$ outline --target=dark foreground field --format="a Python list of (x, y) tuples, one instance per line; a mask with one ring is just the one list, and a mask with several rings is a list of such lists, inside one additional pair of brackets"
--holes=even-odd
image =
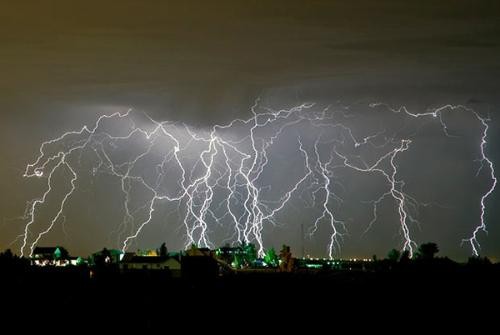
[(1, 269), (2, 306), (1, 321), (3, 326), (9, 324), (22, 329), (36, 329), (67, 331), (76, 330), (109, 331), (161, 329), (168, 333), (172, 330), (218, 329), (222, 334), (227, 327), (239, 326), (256, 328), (269, 322), (276, 325), (308, 324), (314, 326), (351, 322), (362, 324), (376, 320), (407, 320), (412, 324), (453, 316), (456, 323), (464, 318), (485, 320), (497, 314), (500, 298), (500, 269), (496, 264), (486, 267), (421, 267), (372, 271), (303, 272), (299, 273), (241, 273), (209, 278), (192, 276), (188, 278), (171, 278), (166, 273), (146, 271), (123, 273), (110, 269), (95, 271), (92, 279), (86, 268), (44, 269), (30, 267), (25, 269)]

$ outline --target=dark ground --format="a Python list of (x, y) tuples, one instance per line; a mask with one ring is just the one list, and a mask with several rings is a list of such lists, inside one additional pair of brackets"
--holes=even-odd
[(99, 334), (101, 330), (120, 331), (145, 331), (158, 329), (165, 333), (191, 332), (200, 329), (210, 333), (215, 329), (222, 333), (235, 326), (245, 329), (264, 327), (309, 327), (316, 328), (341, 326), (369, 327), (371, 323), (394, 325), (404, 319), (408, 327), (418, 327), (424, 324), (476, 322), (482, 324), (498, 314), (500, 266), (444, 266), (440, 264), (379, 269), (375, 271), (323, 271), (295, 273), (241, 273), (212, 278), (169, 278), (168, 273), (145, 271), (122, 274), (111, 268), (94, 271), (94, 277), (90, 279), (86, 268), (3, 268), (1, 272), (2, 302), (1, 324), (25, 330), (38, 329), (53, 331), (92, 331)]

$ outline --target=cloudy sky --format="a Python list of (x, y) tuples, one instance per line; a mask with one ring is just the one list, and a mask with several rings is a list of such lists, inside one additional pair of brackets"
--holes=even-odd
[[(499, 136), (500, 14), (498, 1), (249, 1), (244, 4), (231, 1), (54, 1), (2, 1), (0, 5), (0, 170), (0, 218), (0, 248), (5, 249), (22, 232), (23, 222), (14, 218), (23, 214), (25, 203), (41, 191), (39, 187), (23, 180), (24, 167), (36, 154), (41, 141), (59, 135), (64, 130), (91, 123), (100, 115), (130, 108), (146, 112), (157, 119), (179, 121), (201, 128), (229, 121), (237, 117), (249, 117), (254, 100), (259, 96), (268, 105), (278, 109), (312, 101), (324, 105), (339, 103), (347, 105), (382, 101), (396, 107), (403, 105), (416, 112), (445, 104), (464, 104), (492, 117), (490, 132), (491, 145), (487, 149), (495, 163), (500, 161), (498, 144)], [(457, 173), (455, 178), (438, 192), (441, 199), (452, 193), (453, 201), (440, 201), (449, 205), (448, 214), (437, 214), (426, 226), (437, 227), (436, 218), (448, 221), (442, 229), (422, 228), (421, 241), (434, 240), (440, 244), (444, 253), (462, 259), (471, 252), (467, 247), (460, 247), (459, 236), (476, 224), (480, 191), (489, 184), (486, 178), (474, 183), (465, 180), (467, 173)], [(416, 175), (414, 192), (425, 198), (431, 197), (421, 185), (422, 162), (432, 161), (433, 166), (459, 167), (478, 157), (464, 148), (464, 157), (457, 145), (451, 156), (428, 153), (410, 162), (406, 176)], [(384, 255), (387, 249), (398, 246), (398, 240), (375, 231), (373, 239), (368, 241), (355, 237), (345, 241), (344, 256)], [(45, 242), (67, 244), (70, 251), (86, 253), (99, 248), (109, 240), (109, 236), (98, 239), (80, 237), (97, 230), (75, 229), (76, 237), (68, 237), (59, 229)], [(487, 217), (490, 235), (481, 237), (484, 254), (500, 258), (500, 212), (494, 209), (499, 195), (494, 194), (488, 204), (493, 209)], [(91, 227), (92, 214), (79, 221), (80, 213), (97, 205), (82, 201), (68, 213), (67, 226)], [(468, 118), (455, 121), (455, 127), (477, 143), (480, 129)], [(445, 146), (446, 138), (421, 134), (422, 152), (428, 147)], [(290, 242), (277, 237), (271, 243), (291, 243), (300, 254), (300, 233), (291, 231), (284, 235)], [(318, 241), (307, 241), (307, 248), (318, 255), (325, 251)], [(102, 229), (102, 235), (109, 235), (112, 229)], [(143, 244), (160, 242), (146, 239)]]

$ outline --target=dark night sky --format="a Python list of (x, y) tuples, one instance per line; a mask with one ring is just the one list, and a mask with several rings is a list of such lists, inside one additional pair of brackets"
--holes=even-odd
[[(6, 248), (22, 230), (22, 221), (9, 219), (23, 214), (25, 202), (41, 190), (22, 180), (23, 167), (36, 155), (40, 141), (59, 135), (64, 130), (77, 128), (94, 121), (97, 115), (130, 108), (145, 111), (160, 120), (178, 120), (201, 127), (249, 115), (249, 108), (258, 96), (277, 108), (313, 101), (323, 104), (383, 101), (394, 106), (406, 105), (416, 111), (444, 104), (465, 104), (491, 114), (491, 145), (487, 149), (496, 164), (500, 163), (499, 149), (500, 63), (500, 7), (497, 1), (248, 1), (244, 4), (233, 1), (95, 1), (0, 1), (0, 158), (0, 218), (0, 249)], [(444, 253), (456, 258), (466, 258), (470, 249), (460, 246), (458, 235), (474, 226), (469, 222), (477, 217), (478, 198), (458, 172), (455, 181), (438, 192), (441, 198), (453, 193), (453, 213), (442, 217), (454, 220), (441, 229), (428, 228), (421, 240), (436, 240)], [(109, 237), (110, 228), (89, 229), (74, 215), (68, 218), (68, 231), (72, 226), (78, 237), (67, 237), (58, 229), (46, 243), (62, 243), (75, 253), (86, 253), (102, 247)], [(387, 249), (397, 246), (398, 238), (380, 241), (375, 230), (371, 239), (350, 238), (346, 240), (343, 256), (385, 255)], [(495, 208), (499, 191), (490, 199), (489, 236), (481, 236), (484, 254), (500, 259), (500, 212)], [(436, 156), (425, 156), (433, 165), (458, 166), (470, 163), (446, 158), (436, 165)], [(325, 249), (309, 240), (307, 247), (319, 256)], [(297, 232), (286, 235), (298, 252)], [(84, 203), (72, 212), (85, 211), (95, 205)], [(426, 188), (416, 188), (416, 193), (426, 196)], [(91, 236), (95, 231), (106, 236), (101, 239)], [(465, 120), (456, 128), (467, 128), (469, 121)], [(159, 241), (146, 238), (145, 246)], [(419, 159), (414, 165), (415, 170), (422, 167)], [(286, 242), (276, 238), (275, 244)], [(439, 145), (429, 140), (429, 146)]]

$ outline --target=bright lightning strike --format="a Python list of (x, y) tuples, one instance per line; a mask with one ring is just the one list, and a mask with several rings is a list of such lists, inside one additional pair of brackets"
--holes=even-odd
[[(154, 120), (146, 115), (146, 121), (137, 121), (142, 114), (131, 112), (100, 116), (92, 127), (84, 126), (80, 130), (65, 132), (60, 136), (42, 143), (35, 161), (26, 166), (24, 178), (46, 179), (45, 187), (41, 195), (28, 203), (25, 213), (26, 222), (22, 235), (21, 255), (31, 255), (35, 246), (64, 218), (64, 212), (79, 189), (79, 178), (85, 172), (83, 162), (92, 163), (91, 175), (104, 174), (118, 181), (123, 202), (123, 216), (116, 233), (120, 238), (121, 249), (126, 251), (154, 218), (155, 212), (164, 203), (175, 203), (185, 231), (185, 246), (213, 247), (212, 234), (213, 226), (223, 226), (232, 232), (230, 240), (256, 243), (261, 256), (264, 251), (264, 235), (267, 226), (277, 224), (288, 206), (292, 206), (306, 194), (312, 199), (316, 215), (310, 219), (312, 235), (319, 229), (329, 229), (331, 234), (326, 248), (330, 257), (340, 250), (342, 240), (348, 229), (346, 218), (341, 209), (343, 201), (339, 191), (343, 186), (336, 176), (338, 172), (349, 171), (384, 179), (386, 186), (372, 202), (374, 215), (368, 221), (368, 229), (378, 220), (378, 207), (383, 200), (392, 199), (399, 221), (403, 249), (413, 255), (416, 244), (412, 237), (413, 224), (417, 222), (419, 202), (404, 189), (405, 183), (398, 169), (398, 160), (411, 152), (412, 136), (402, 137), (385, 129), (379, 129), (357, 139), (354, 128), (349, 125), (348, 107), (334, 110), (330, 107), (317, 111), (314, 104), (307, 103), (288, 109), (276, 110), (260, 106), (257, 99), (248, 119), (236, 119), (226, 124), (214, 126), (207, 130), (194, 129), (184, 124)], [(489, 168), (492, 185), (480, 200), (481, 213), (480, 222), (466, 241), (470, 243), (474, 255), (478, 255), (478, 233), (486, 230), (486, 201), (494, 190), (497, 182), (493, 164), (486, 154), (489, 119), (463, 106), (446, 106), (423, 113), (412, 113), (404, 107), (394, 109), (376, 102), (369, 107), (383, 106), (389, 111), (410, 118), (437, 118), (446, 136), (452, 137), (443, 117), (443, 113), (458, 110), (472, 113), (481, 125), (483, 130), (480, 146), (480, 162)], [(274, 164), (284, 159), (276, 148), (280, 142), (293, 143), (295, 150), (283, 173), (291, 173), (287, 185), (267, 185), (264, 180)], [(50, 197), (59, 199), (55, 211), (45, 226), (39, 217), (39, 212), (48, 206)], [(150, 195), (139, 207), (134, 203), (134, 192), (139, 189)], [(141, 149), (119, 156), (120, 148), (139, 142)], [(352, 152), (370, 152), (370, 159)], [(153, 166), (149, 173), (145, 173), (144, 165)], [(44, 226), (38, 234), (33, 227), (38, 225)], [(66, 186), (61, 197), (56, 190)]]
[(481, 155), (480, 160), (481, 165), (477, 173), (479, 173), (485, 163), (487, 164), (490, 170), (490, 177), (492, 181), (491, 187), (487, 191), (481, 198), (480, 203), (481, 208), (480, 221), (479, 225), (474, 230), (471, 237), (465, 240), (469, 242), (472, 248), (473, 253), (475, 256), (479, 256), (479, 251), (480, 245), (477, 239), (477, 234), (481, 231), (487, 233), (485, 219), (486, 205), (485, 203), (487, 199), (493, 192), (495, 188), (497, 183), (497, 179), (495, 173), (494, 166), (492, 162), (485, 153), (485, 148), (487, 144), (487, 138), (489, 126), (488, 123), (489, 119), (482, 117), (477, 113), (473, 112), (480, 121), (484, 127), (481, 139), (480, 150)]

